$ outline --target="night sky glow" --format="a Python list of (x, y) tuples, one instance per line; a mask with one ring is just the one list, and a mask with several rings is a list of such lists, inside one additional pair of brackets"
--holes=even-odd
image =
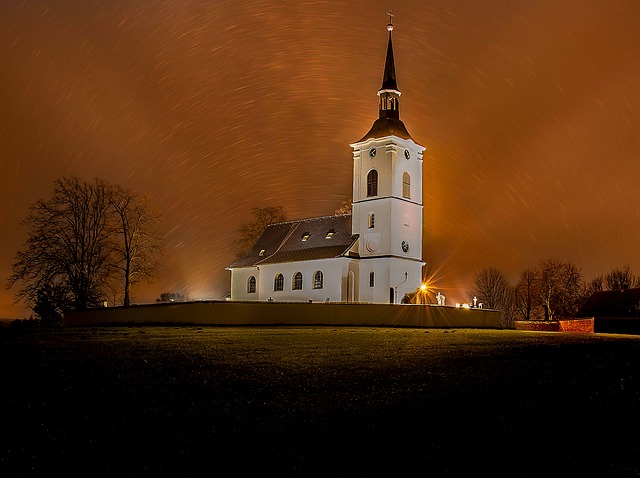
[[(465, 300), (474, 272), (486, 266), (500, 267), (513, 282), (523, 269), (553, 255), (581, 266), (586, 279), (624, 265), (640, 274), (640, 200), (640, 3), (636, 0), (456, 0), (255, 1), (251, 0), (3, 0), (0, 4), (0, 205), (0, 278), (8, 279), (16, 251), (22, 247), (28, 232), (20, 224), (34, 200), (50, 196), (54, 180), (61, 176), (98, 177), (148, 196), (164, 216), (167, 256), (157, 281), (134, 290), (135, 302), (152, 302), (163, 291), (184, 292), (194, 299), (219, 299), (228, 292), (229, 272), (224, 269), (234, 260), (231, 245), (239, 226), (249, 220), (252, 207), (283, 205), (288, 219), (328, 215), (351, 196), (352, 160), (350, 144), (365, 135), (377, 116), (377, 92), (382, 79), (389, 8), (395, 15), (394, 45), (402, 118), (413, 138), (424, 147), (424, 257), (448, 303)], [(26, 317), (26, 308), (12, 304), (14, 291), (0, 290), (0, 317)]]

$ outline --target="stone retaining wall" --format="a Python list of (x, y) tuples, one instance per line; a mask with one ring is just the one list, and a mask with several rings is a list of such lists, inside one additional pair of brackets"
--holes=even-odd
[(144, 305), (125, 307), (100, 308), (83, 311), (66, 311), (64, 317), (64, 326), (85, 326), (131, 324), (179, 324), (240, 326), (245, 325), (340, 325), (363, 326), (434, 327), (501, 328), (499, 311), (487, 309), (465, 309), (448, 306), (405, 304), (319, 303), (312, 303), (213, 301), (199, 301), (195, 302)]

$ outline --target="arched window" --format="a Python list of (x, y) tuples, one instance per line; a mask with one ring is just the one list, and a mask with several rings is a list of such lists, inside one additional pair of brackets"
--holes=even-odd
[(372, 169), (367, 176), (367, 196), (377, 196), (378, 182), (378, 174), (376, 170)]
[(368, 219), (368, 228), (374, 228), (375, 224), (375, 215), (373, 212), (369, 212)]
[(274, 283), (274, 291), (283, 291), (284, 287), (284, 278), (283, 274), (280, 273), (275, 276)]
[(403, 174), (402, 179), (403, 183), (402, 190), (402, 194), (404, 198), (408, 198), (409, 199), (411, 198), (410, 189), (410, 177), (409, 173), (405, 171)]
[(314, 289), (322, 289), (323, 287), (323, 275), (322, 271), (316, 271), (314, 275), (313, 288)]
[(293, 275), (292, 288), (294, 290), (302, 290), (303, 278), (303, 276), (301, 272), (297, 272)]
[(256, 279), (254, 276), (250, 276), (247, 282), (247, 293), (255, 293), (256, 291)]

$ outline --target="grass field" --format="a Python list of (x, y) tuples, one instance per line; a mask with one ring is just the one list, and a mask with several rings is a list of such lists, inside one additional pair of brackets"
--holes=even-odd
[(0, 454), (0, 476), (43, 476), (58, 472), (73, 476), (457, 476), (468, 475), (531, 476), (568, 474), (574, 476), (640, 476), (640, 336), (566, 334), (501, 330), (301, 327), (130, 327), (62, 329), (52, 332), (0, 328), (2, 431)]

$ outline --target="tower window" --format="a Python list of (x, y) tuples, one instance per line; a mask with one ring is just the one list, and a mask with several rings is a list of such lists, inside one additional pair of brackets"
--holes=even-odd
[(274, 291), (283, 291), (284, 289), (284, 278), (283, 274), (280, 273), (275, 276), (274, 283)]
[(255, 293), (256, 291), (256, 279), (254, 276), (250, 276), (247, 282), (247, 293)]
[(302, 290), (303, 277), (301, 272), (296, 272), (293, 277), (292, 289), (295, 290)]
[(370, 212), (368, 216), (368, 228), (374, 228), (375, 226), (375, 214), (372, 212)]
[(402, 179), (403, 183), (402, 188), (402, 194), (404, 198), (408, 198), (409, 199), (411, 198), (410, 189), (410, 177), (409, 173), (405, 171), (403, 174)]
[(367, 197), (373, 196), (377, 196), (378, 182), (378, 173), (374, 168), (367, 174)]
[(313, 289), (322, 289), (323, 287), (323, 275), (322, 271), (316, 271), (314, 274)]
[(369, 287), (374, 287), (375, 285), (375, 274), (372, 270), (369, 275)]

